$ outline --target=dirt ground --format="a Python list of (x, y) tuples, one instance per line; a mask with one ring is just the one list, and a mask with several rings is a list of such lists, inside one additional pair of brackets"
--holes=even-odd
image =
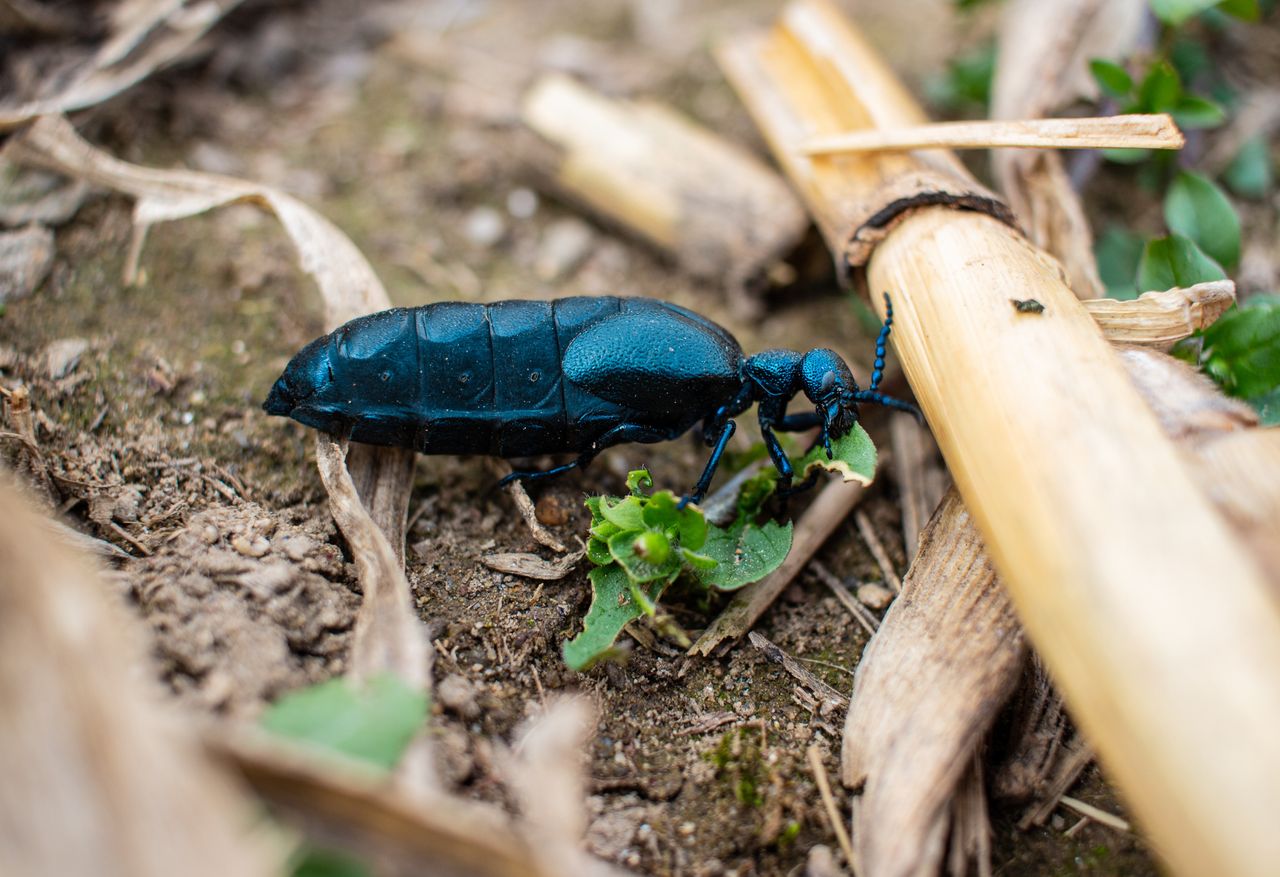
[[(650, 295), (685, 304), (730, 326), (746, 348), (834, 346), (865, 376), (872, 344), (818, 249), (796, 258), (797, 282), (768, 291), (766, 319), (748, 324), (731, 313), (721, 288), (692, 280), (649, 250), (538, 190), (509, 131), (518, 84), (539, 67), (566, 68), (607, 92), (650, 95), (672, 103), (729, 137), (758, 147), (751, 124), (705, 50), (713, 35), (767, 18), (772, 3), (605, 2), (374, 4), (354, 13), (347, 2), (248, 5), (217, 30), (209, 53), (75, 119), (88, 138), (130, 161), (227, 173), (280, 186), (308, 201), (354, 238), (400, 304), (580, 294)], [(178, 700), (196, 710), (251, 718), (282, 692), (340, 673), (359, 597), (355, 574), (328, 513), (307, 429), (259, 410), (267, 389), (293, 352), (322, 331), (319, 303), (275, 221), (246, 206), (152, 229), (143, 252), (141, 283), (120, 282), (131, 235), (130, 204), (119, 197), (94, 196), (57, 234), (50, 276), (31, 297), (8, 303), (0, 320), (0, 367), (5, 382), (30, 386), (55, 502), (72, 523), (130, 553), (113, 577), (154, 634), (155, 669)], [(629, 661), (577, 675), (564, 667), (559, 646), (578, 629), (590, 598), (584, 569), (548, 584), (488, 571), (477, 559), (490, 551), (537, 551), (485, 459), (419, 458), (411, 507), (408, 576), (438, 652), (433, 723), (451, 787), (481, 799), (501, 795), (490, 778), (490, 740), (505, 740), (543, 697), (563, 689), (590, 691), (602, 716), (591, 756), (591, 851), (639, 872), (659, 874), (794, 874), (814, 843), (834, 844), (803, 751), (816, 741), (836, 776), (842, 716), (814, 714), (788, 675), (744, 642), (719, 659), (694, 659), (632, 643)], [(1152, 874), (1157, 869), (1139, 839), (1093, 824), (1068, 838), (1069, 813), (1027, 833), (1014, 827), (1021, 810), (996, 804), (994, 860), (997, 874)], [(837, 689), (848, 691), (866, 636), (824, 587), (803, 575), (764, 618), (759, 630)], [(914, 86), (938, 72), (948, 55), (981, 38), (990, 16), (958, 18), (949, 2), (883, 3), (846, 3)], [(626, 470), (647, 463), (659, 485), (680, 489), (695, 480), (704, 451), (691, 439), (660, 446), (626, 446), (533, 494), (568, 511), (561, 538), (585, 532), (584, 494), (622, 492)], [(880, 569), (852, 525), (845, 525), (818, 556), (843, 581), (879, 582)], [(864, 506), (900, 573), (906, 566), (893, 478), (885, 473)], [(1115, 813), (1124, 809), (1094, 768), (1072, 794)], [(706, 617), (676, 606), (680, 623), (697, 630)], [(884, 451), (885, 423), (870, 413), (866, 424)], [(567, 228), (587, 243), (567, 249)]]

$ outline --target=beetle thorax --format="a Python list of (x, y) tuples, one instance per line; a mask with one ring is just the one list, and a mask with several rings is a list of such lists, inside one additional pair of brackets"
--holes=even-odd
[(783, 349), (770, 349), (753, 355), (746, 360), (743, 367), (744, 381), (755, 387), (757, 399), (776, 397), (790, 399), (800, 391), (802, 354), (796, 351)]

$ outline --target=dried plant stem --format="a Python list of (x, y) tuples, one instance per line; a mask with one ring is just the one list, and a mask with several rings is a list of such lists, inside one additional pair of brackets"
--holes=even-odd
[(851, 594), (847, 588), (821, 562), (814, 560), (809, 566), (815, 575), (833, 594), (836, 598), (863, 628), (869, 636), (874, 636), (879, 626), (879, 620)]
[(1201, 283), (1188, 288), (1176, 288), (1161, 292), (1148, 292), (1135, 299), (1124, 301), (1109, 298), (1091, 299), (1084, 302), (1085, 308), (1108, 340), (1114, 344), (1131, 344), (1167, 350), (1175, 343), (1212, 324), (1236, 302), (1235, 284), (1230, 279)]
[(1098, 823), (1126, 833), (1131, 831), (1131, 827), (1126, 820), (1069, 796), (1064, 795), (1059, 799), (1061, 804)]
[(822, 753), (817, 745), (810, 745), (805, 753), (821, 797), (830, 828), (835, 835), (850, 870), (854, 875), (858, 875), (852, 844), (831, 790), (829, 779), (823, 763)]
[(835, 704), (842, 709), (849, 705), (849, 699), (816, 676), (785, 651), (759, 633), (753, 631), (748, 634), (749, 642), (771, 662), (782, 666), (784, 670), (821, 699)]
[(1001, 120), (937, 123), (908, 128), (864, 130), (825, 136), (807, 141), (800, 146), (800, 152), (809, 155), (828, 155), (880, 150), (907, 150), (936, 148), (959, 149), (980, 149), (1014, 147), (1068, 149), (1118, 148), (1182, 149), (1186, 139), (1168, 114), (1134, 114), (1108, 117), (1019, 120)]
[(900, 592), (902, 585), (884, 546), (866, 514), (861, 510), (856, 510), (854, 514), (854, 520), (859, 533), (871, 552), (885, 580), (886, 586), (896, 593)]

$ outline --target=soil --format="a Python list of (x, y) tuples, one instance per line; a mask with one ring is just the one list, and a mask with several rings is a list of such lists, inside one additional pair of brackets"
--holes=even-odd
[[(751, 124), (704, 49), (712, 35), (766, 19), (773, 4), (616, 3), (366, 4), (354, 19), (348, 3), (249, 5), (218, 30), (206, 53), (75, 119), (85, 135), (129, 161), (225, 172), (275, 184), (304, 198), (348, 233), (373, 263), (397, 304), (604, 293), (668, 298), (723, 322), (750, 351), (770, 346), (835, 346), (865, 375), (872, 344), (819, 252), (792, 260), (797, 283), (767, 291), (767, 319), (747, 324), (732, 313), (721, 288), (691, 280), (649, 249), (587, 219), (590, 243), (578, 258), (557, 264), (552, 229), (584, 220), (576, 209), (538, 191), (508, 133), (516, 85), (540, 65), (570, 69), (605, 91), (641, 93), (671, 102), (733, 139), (757, 145)], [(58, 231), (50, 276), (32, 296), (8, 303), (0, 320), (3, 383), (29, 386), (53, 489), (48, 498), (75, 526), (130, 553), (114, 578), (152, 631), (156, 674), (192, 710), (251, 718), (282, 692), (340, 673), (360, 594), (350, 561), (329, 517), (307, 429), (259, 410), (267, 389), (293, 352), (322, 331), (318, 300), (275, 222), (245, 206), (151, 229), (141, 260), (144, 277), (131, 287), (121, 281), (131, 234), (130, 204), (118, 197), (96, 196)], [(418, 458), (407, 574), (438, 651), (433, 719), (449, 783), (464, 796), (498, 797), (488, 772), (489, 740), (505, 740), (542, 698), (560, 690), (588, 690), (601, 717), (592, 752), (591, 850), (630, 869), (655, 874), (795, 874), (814, 843), (835, 844), (803, 753), (812, 742), (823, 748), (828, 774), (837, 775), (841, 715), (820, 712), (786, 673), (743, 642), (721, 658), (689, 660), (670, 648), (630, 644), (630, 660), (577, 675), (563, 666), (559, 646), (578, 629), (590, 599), (584, 569), (546, 584), (489, 571), (477, 559), (488, 552), (539, 550), (505, 496), (491, 490), (496, 470), (486, 459)], [(996, 804), (994, 863), (999, 874), (1155, 873), (1140, 839), (1092, 824), (1068, 838), (1069, 812), (1028, 833), (1015, 828), (1020, 808)], [(803, 576), (762, 620), (760, 631), (838, 690), (848, 691), (866, 636), (823, 586)], [(957, 19), (950, 3), (863, 4), (859, 19), (914, 85), (937, 73), (949, 52), (979, 39), (990, 17)], [(585, 494), (622, 492), (626, 471), (646, 463), (662, 487), (692, 484), (705, 452), (692, 438), (660, 446), (627, 446), (532, 493), (569, 513), (555, 532), (566, 541), (586, 530)], [(847, 583), (881, 582), (880, 570), (853, 526), (843, 526), (818, 557)], [(900, 574), (906, 568), (894, 485), (886, 475), (864, 505)], [(1115, 813), (1123, 809), (1095, 769), (1072, 794)], [(87, 342), (70, 366), (48, 351), (68, 338)], [(706, 617), (677, 607), (680, 622), (696, 630)], [(884, 423), (872, 415), (866, 424), (883, 449)], [(413, 37), (447, 28), (448, 45)]]

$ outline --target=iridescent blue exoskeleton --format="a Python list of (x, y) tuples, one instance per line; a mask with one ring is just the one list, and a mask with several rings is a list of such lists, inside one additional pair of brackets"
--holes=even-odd
[[(704, 440), (714, 450), (687, 501), (703, 498), (736, 425), (734, 419), (756, 403), (761, 432), (773, 463), (787, 485), (794, 471), (774, 432), (820, 428), (819, 440), (831, 455), (831, 440), (844, 436), (858, 419), (858, 402), (871, 402), (915, 413), (915, 407), (878, 392), (893, 314), (887, 303), (869, 388), (860, 390), (844, 360), (830, 349), (768, 350), (746, 358), (732, 334), (704, 317), (674, 304), (651, 299), (607, 296), (477, 304), (450, 302), (394, 309), (356, 319), (301, 349), (277, 380), (263, 406), (265, 411), (365, 443), (407, 447), (427, 454), (480, 454), (511, 458), (573, 452), (574, 461), (543, 471), (516, 471), (502, 481), (540, 479), (586, 465), (605, 448), (627, 442), (652, 443), (674, 439), (701, 421)], [(802, 391), (815, 408), (788, 415), (787, 404)]]

